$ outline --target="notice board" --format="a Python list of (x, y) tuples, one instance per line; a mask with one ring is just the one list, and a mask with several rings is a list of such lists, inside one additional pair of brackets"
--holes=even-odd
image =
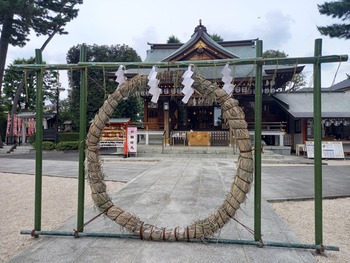
[[(343, 145), (342, 142), (333, 141), (335, 142), (333, 142), (329, 141), (331, 142), (322, 142), (322, 158), (327, 159), (335, 159), (340, 158), (344, 159), (345, 158), (343, 149)], [(314, 142), (312, 141), (307, 141), (306, 144), (307, 157), (310, 158), (314, 158)]]
[(131, 153), (137, 153), (137, 127), (128, 126), (127, 131), (128, 129), (128, 152)]

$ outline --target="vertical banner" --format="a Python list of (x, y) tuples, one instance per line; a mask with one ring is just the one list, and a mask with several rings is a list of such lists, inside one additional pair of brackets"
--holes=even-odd
[(18, 136), (17, 131), (17, 115), (15, 114), (13, 114), (13, 129), (12, 127), (13, 132), (13, 136), (16, 136), (14, 137)]
[(6, 135), (9, 135), (10, 134), (10, 130), (11, 118), (9, 113), (8, 115), (7, 126), (6, 131)]
[(131, 153), (137, 153), (137, 127), (130, 127), (126, 128), (129, 130), (127, 132), (128, 136), (128, 152)]
[(30, 137), (30, 118), (27, 118), (25, 123), (26, 131), (25, 130), (27, 138), (29, 135)]
[(17, 117), (17, 133), (20, 138), (22, 136), (21, 131), (21, 127), (22, 129), (21, 124), (21, 118), (19, 117)]
[(32, 135), (35, 131), (35, 119), (33, 118), (29, 118), (27, 122), (28, 131), (27, 132), (27, 136), (28, 136)]

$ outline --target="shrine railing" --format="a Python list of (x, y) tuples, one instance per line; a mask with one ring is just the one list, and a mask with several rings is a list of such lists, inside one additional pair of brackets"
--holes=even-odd
[[(261, 125), (261, 129), (264, 130), (271, 130), (284, 132), (286, 129), (287, 122), (262, 122)], [(254, 130), (254, 122), (248, 122), (248, 130)]]

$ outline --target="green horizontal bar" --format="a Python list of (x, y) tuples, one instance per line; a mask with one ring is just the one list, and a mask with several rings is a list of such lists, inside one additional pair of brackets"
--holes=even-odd
[(16, 64), (13, 66), (19, 69), (32, 69), (55, 70), (66, 70), (74, 68), (79, 69), (88, 67), (89, 68), (116, 68), (123, 65), (129, 69), (136, 68), (151, 68), (152, 66), (165, 67), (177, 67), (182, 68), (192, 64), (198, 67), (217, 66), (222, 66), (227, 64), (238, 65), (250, 65), (254, 64), (273, 65), (288, 65), (307, 64), (322, 63), (343, 62), (348, 60), (348, 55), (327, 55), (329, 56), (311, 57), (280, 58), (262, 58), (240, 59), (205, 60), (197, 61), (187, 61), (165, 62), (154, 62), (150, 63), (140, 62), (80, 62), (76, 64)]
[[(311, 249), (321, 249), (321, 247), (320, 245), (310, 244), (295, 243), (275, 242), (264, 241), (263, 243), (253, 240), (240, 240), (222, 239), (208, 238), (210, 239), (205, 239), (205, 243), (214, 243), (231, 244), (248, 245), (261, 246), (284, 247), (290, 248)], [(20, 234), (29, 235), (38, 235), (61, 236), (88, 237), (94, 237), (117, 238), (121, 238), (140, 239), (140, 237), (136, 235), (125, 234), (109, 233), (87, 232), (77, 232), (55, 231), (39, 231), (25, 230), (21, 230)], [(335, 251), (339, 251), (339, 247), (335, 246), (324, 246), (322, 249), (326, 250)], [(189, 242), (198, 242), (200, 243), (204, 241), (197, 239), (190, 239)], [(179, 241), (187, 242), (187, 240), (181, 240)]]

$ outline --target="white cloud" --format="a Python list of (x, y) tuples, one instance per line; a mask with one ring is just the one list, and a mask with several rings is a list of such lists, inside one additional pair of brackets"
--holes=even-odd
[(156, 43), (162, 40), (158, 39), (156, 29), (156, 28), (152, 26), (147, 28), (146, 29), (146, 30), (139, 35), (137, 36), (133, 36), (132, 39), (132, 43), (131, 47), (136, 50), (139, 55), (141, 56), (142, 60), (144, 60), (146, 56), (146, 51), (145, 47), (148, 46), (147, 43)]
[(265, 49), (279, 49), (286, 43), (290, 41), (292, 37), (291, 30), (292, 25), (294, 21), (290, 15), (283, 14), (281, 10), (273, 10), (268, 12), (263, 16), (258, 19), (259, 22), (257, 24), (252, 30), (250, 34), (259, 35), (259, 39), (264, 40)]
[[(81, 43), (107, 45), (126, 44), (135, 49), (141, 57), (145, 59), (146, 51), (149, 47), (146, 42), (165, 43), (170, 35), (175, 35), (183, 42), (188, 41), (200, 18), (210, 34), (215, 33), (221, 35), (225, 40), (258, 39), (263, 40), (264, 49), (277, 49), (286, 52), (290, 57), (313, 56), (314, 39), (323, 37), (323, 54), (350, 54), (350, 40), (331, 39), (320, 35), (315, 26), (320, 25), (326, 25), (335, 22), (333, 19), (319, 14), (316, 4), (323, 4), (325, 0), (302, 0), (288, 1), (272, 0), (262, 1), (252, 0), (238, 1), (217, 0), (213, 2), (208, 0), (197, 1), (179, 0), (175, 3), (168, 3), (167, 1), (155, 0), (150, 3), (143, 0), (125, 1), (103, 0), (99, 1), (85, 0), (83, 5), (79, 7), (80, 11), (78, 17), (69, 23), (66, 28), (70, 35), (55, 36), (46, 49), (43, 55), (44, 60), (49, 63), (65, 63), (67, 51), (73, 46)], [(34, 48), (40, 48), (46, 37), (37, 38), (34, 34), (31, 40), (24, 48), (10, 47), (7, 62), (10, 63), (13, 59), (34, 56)], [(338, 64), (334, 63), (322, 66), (322, 85), (326, 87), (330, 85), (337, 70)], [(342, 81), (345, 77), (345, 73), (350, 73), (350, 62), (343, 62), (337, 75), (336, 82)], [(312, 75), (312, 66), (309, 66), (304, 70)]]

